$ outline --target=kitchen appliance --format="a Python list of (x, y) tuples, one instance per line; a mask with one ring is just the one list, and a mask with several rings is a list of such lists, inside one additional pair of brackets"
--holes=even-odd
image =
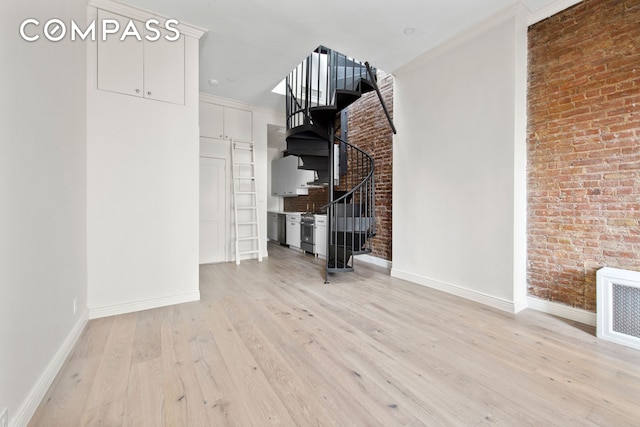
[(315, 215), (312, 213), (306, 213), (302, 214), (300, 222), (301, 249), (305, 251), (311, 253), (315, 253), (314, 246), (315, 246), (314, 239), (314, 235)]

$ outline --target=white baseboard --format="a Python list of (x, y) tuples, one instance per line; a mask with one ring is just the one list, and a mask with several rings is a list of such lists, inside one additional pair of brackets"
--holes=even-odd
[(438, 290), (467, 299), (476, 302), (495, 308), (511, 313), (515, 313), (515, 306), (513, 302), (468, 289), (459, 286), (446, 283), (436, 280), (392, 268), (391, 271), (391, 276)]
[(93, 319), (128, 313), (151, 309), (200, 300), (200, 291), (183, 294), (130, 302), (111, 306), (89, 308), (89, 319)]
[(385, 268), (389, 270), (392, 268), (392, 262), (384, 259), (366, 254), (356, 255), (355, 258), (356, 260), (371, 264)]
[(527, 306), (532, 309), (584, 324), (592, 326), (596, 326), (596, 313), (590, 312), (585, 310), (572, 307), (558, 303), (544, 300), (534, 297), (529, 296), (527, 299)]
[(53, 382), (86, 326), (88, 319), (88, 313), (86, 310), (80, 314), (76, 323), (73, 327), (45, 370), (27, 396), (27, 397), (12, 419), (9, 424), (12, 427), (26, 427), (32, 417), (40, 404), (49, 388)]

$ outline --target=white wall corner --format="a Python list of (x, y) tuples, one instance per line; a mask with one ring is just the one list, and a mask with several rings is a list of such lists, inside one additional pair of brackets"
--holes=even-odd
[(596, 313), (591, 312), (555, 302), (544, 300), (534, 297), (529, 296), (527, 299), (528, 308), (580, 323), (591, 326), (596, 326)]
[(514, 303), (510, 301), (451, 284), (432, 279), (426, 277), (392, 268), (391, 271), (391, 276), (434, 289), (460, 297), (510, 313), (515, 313)]
[(88, 311), (85, 310), (79, 314), (78, 319), (60, 347), (32, 388), (24, 401), (9, 424), (14, 427), (18, 427), (27, 426), (30, 420), (35, 413), (38, 407), (44, 398), (49, 388), (52, 384), (81, 335), (88, 321)]
[(530, 11), (520, 2), (515, 12), (515, 52), (514, 77), (515, 81), (514, 106), (514, 151), (513, 166), (514, 170), (513, 181), (513, 267), (513, 290), (514, 312), (519, 312), (527, 307), (527, 232), (526, 228), (527, 218), (527, 69), (528, 43), (526, 22)]
[(182, 294), (131, 302), (109, 306), (89, 308), (89, 319), (94, 319), (111, 316), (129, 313), (162, 307), (190, 302), (196, 301), (200, 301), (200, 291)]

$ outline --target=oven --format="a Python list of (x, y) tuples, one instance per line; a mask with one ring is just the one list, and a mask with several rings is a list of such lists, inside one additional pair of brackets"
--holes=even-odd
[(315, 216), (310, 213), (301, 215), (300, 225), (301, 229), (301, 249), (307, 252), (311, 253), (315, 253), (314, 232), (315, 220)]

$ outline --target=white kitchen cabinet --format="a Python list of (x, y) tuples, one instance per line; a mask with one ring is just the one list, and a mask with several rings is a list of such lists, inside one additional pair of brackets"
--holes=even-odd
[(286, 243), (291, 247), (300, 248), (301, 244), (301, 235), (300, 224), (301, 214), (292, 214), (288, 213), (286, 216)]
[(326, 258), (327, 246), (327, 215), (315, 215), (314, 233), (314, 237), (315, 251), (318, 257)]
[(267, 238), (273, 241), (278, 241), (278, 213), (274, 212), (268, 212), (267, 234)]
[(164, 38), (168, 32), (164, 29), (158, 28), (162, 36), (156, 41), (150, 42), (145, 39), (144, 46), (144, 97), (147, 98), (183, 105), (185, 102), (184, 96), (185, 84), (185, 61), (184, 36), (174, 41), (169, 41)]
[(252, 112), (250, 111), (214, 104), (207, 102), (200, 102), (200, 136), (221, 139), (233, 139), (239, 141), (245, 141), (249, 142), (253, 140), (252, 133)]
[(287, 156), (282, 158), (272, 161), (272, 187), (271, 192), (272, 196), (290, 197), (302, 195), (308, 195), (308, 182), (315, 180), (315, 175), (313, 171), (298, 169), (298, 157), (294, 156)]
[[(98, 89), (134, 96), (184, 105), (185, 76), (185, 54), (184, 35), (175, 41), (168, 41), (164, 37), (167, 33), (165, 29), (158, 28), (162, 35), (157, 41), (150, 41), (145, 38), (145, 28), (143, 22), (135, 20), (104, 10), (98, 9), (98, 22), (108, 19), (118, 21), (120, 30), (116, 33), (109, 34), (106, 41), (99, 38), (97, 50), (97, 83)], [(134, 23), (142, 41), (131, 35), (127, 36), (121, 42), (120, 37), (130, 21)]]

